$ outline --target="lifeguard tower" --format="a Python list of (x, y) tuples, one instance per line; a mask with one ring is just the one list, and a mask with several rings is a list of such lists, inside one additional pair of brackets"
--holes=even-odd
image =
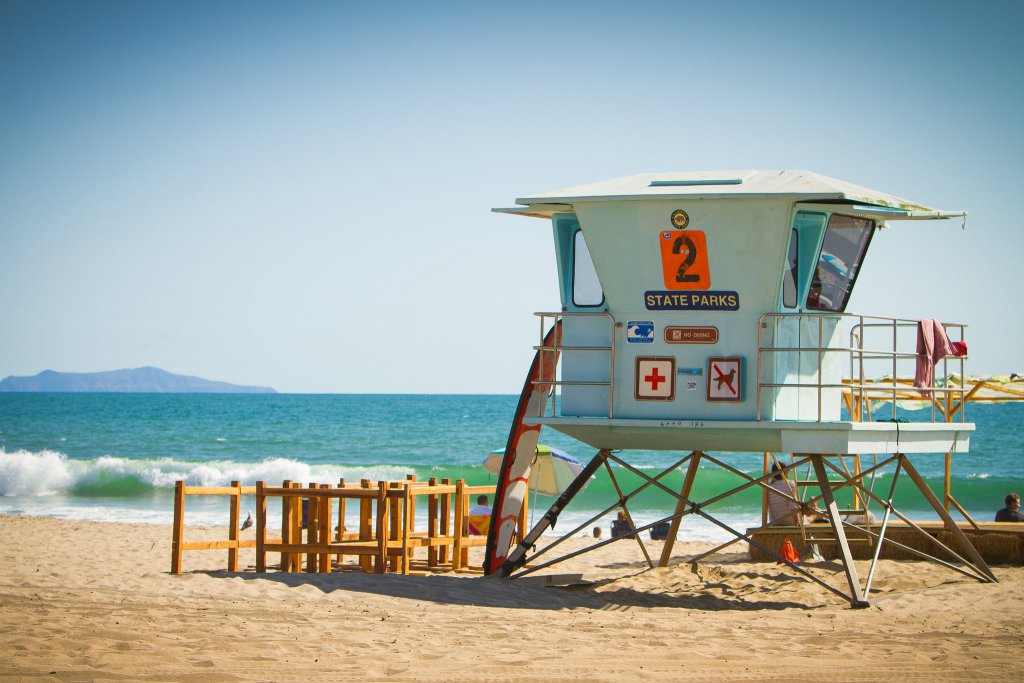
[[(514, 577), (566, 558), (540, 562), (540, 556), (590, 524), (590, 520), (539, 551), (534, 545), (598, 468), (606, 468), (620, 495), (601, 515), (620, 508), (636, 534), (668, 520), (672, 526), (660, 563), (666, 565), (682, 518), (695, 514), (767, 553), (858, 606), (865, 605), (890, 519), (913, 525), (892, 503), (897, 479), (908, 476), (935, 511), (952, 539), (930, 551), (906, 549), (985, 582), (995, 576), (911, 463), (910, 454), (966, 453), (973, 425), (949, 408), (964, 399), (964, 389), (933, 380), (934, 362), (943, 356), (964, 375), (965, 325), (877, 317), (848, 312), (847, 306), (875, 231), (897, 221), (965, 218), (965, 212), (945, 212), (807, 171), (737, 171), (731, 172), (642, 174), (519, 198), (515, 206), (494, 211), (548, 220), (553, 229), (562, 311), (539, 313), (541, 337), (507, 445), (494, 507), (484, 571)], [(806, 511), (819, 502), (827, 522), (823, 529), (845, 571), (844, 586), (835, 587), (766, 547), (745, 530), (731, 528), (706, 509), (709, 504), (754, 486), (769, 490), (771, 461), (789, 477), (808, 472), (789, 502)], [(514, 530), (525, 494), (534, 450), (542, 426), (557, 430), (598, 449), (581, 474), (523, 539)], [(627, 503), (650, 486), (676, 499), (675, 514), (640, 527), (633, 524)], [(919, 367), (917, 397), (932, 403), (929, 420), (908, 422), (896, 413), (898, 377)], [(737, 487), (703, 502), (690, 498), (702, 464), (726, 469), (743, 480)], [(630, 450), (679, 451), (683, 457), (657, 476), (650, 476), (630, 462)], [(862, 583), (850, 554), (850, 536), (866, 539), (873, 549), (871, 569)], [(741, 472), (728, 461), (737, 452), (763, 452), (766, 471), (759, 477)], [(633, 473), (644, 482), (634, 492), (620, 489), (611, 462)], [(890, 491), (876, 491), (866, 483), (882, 470), (894, 472)], [(668, 488), (662, 481), (670, 471), (686, 468), (681, 488)], [(849, 509), (841, 510), (835, 498), (842, 489)]]

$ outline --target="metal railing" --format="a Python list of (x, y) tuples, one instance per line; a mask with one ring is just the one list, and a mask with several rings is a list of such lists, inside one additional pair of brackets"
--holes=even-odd
[[(583, 351), (605, 352), (609, 354), (608, 374), (609, 380), (586, 381), (582, 380), (563, 380), (559, 378), (557, 365), (551, 374), (552, 380), (536, 379), (532, 380), (533, 386), (548, 386), (552, 396), (549, 405), (550, 416), (554, 417), (556, 413), (555, 396), (559, 387), (574, 386), (608, 386), (608, 418), (613, 417), (615, 352), (615, 319), (608, 311), (590, 312), (563, 312), (538, 312), (534, 314), (540, 320), (540, 345), (532, 347), (539, 353), (540, 360), (538, 377), (545, 377), (545, 360), (549, 352), (556, 353), (556, 365), (564, 352)], [(557, 325), (560, 321), (572, 317), (606, 317), (609, 323), (609, 346), (564, 345), (560, 339), (566, 333), (563, 325), (562, 335), (556, 335), (554, 344), (548, 346), (543, 343), (550, 328), (544, 322), (551, 318), (551, 326)]]
[[(810, 314), (806, 313), (765, 313), (758, 320), (757, 395), (757, 421), (762, 420), (762, 389), (814, 389), (817, 401), (816, 421), (821, 422), (825, 390), (841, 390), (852, 421), (873, 420), (873, 403), (886, 402), (891, 403), (891, 419), (897, 419), (897, 403), (929, 401), (932, 423), (940, 413), (944, 421), (949, 421), (954, 413), (954, 400), (962, 404), (968, 391), (962, 382), (958, 385), (939, 384), (933, 379), (930, 386), (915, 386), (913, 379), (900, 379), (900, 371), (910, 364), (916, 365), (918, 359), (917, 344), (919, 321), (914, 320), (841, 313)], [(809, 373), (798, 373), (798, 381), (764, 381), (765, 369), (775, 364), (768, 360), (776, 354), (814, 354), (816, 358), (815, 381), (804, 381)], [(849, 374), (838, 381), (824, 381), (823, 371), (826, 357), (831, 354), (847, 355), (849, 362)], [(796, 318), (798, 345), (782, 347), (775, 345), (779, 321)], [(848, 346), (825, 343), (825, 324), (836, 325), (850, 324)], [(961, 378), (965, 376), (966, 355), (941, 358), (942, 372), (934, 375), (945, 380), (950, 377), (949, 363), (957, 364)], [(964, 342), (965, 323), (941, 323), (947, 334), (954, 341)], [(804, 345), (800, 340), (805, 330), (805, 323), (816, 332), (816, 344)], [(764, 341), (764, 331), (773, 329), (772, 343), (767, 346)], [(872, 378), (872, 371), (879, 371), (879, 376)], [(839, 338), (839, 334), (829, 334), (833, 338)], [(966, 419), (960, 409), (961, 421)]]

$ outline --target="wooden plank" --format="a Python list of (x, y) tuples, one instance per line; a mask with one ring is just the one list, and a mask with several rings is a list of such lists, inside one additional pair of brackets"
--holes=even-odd
[[(310, 552), (317, 554), (325, 553), (330, 554), (342, 549), (346, 554), (361, 555), (377, 555), (381, 549), (375, 540), (369, 543), (353, 542), (339, 542), (310, 544), (305, 543), (291, 544), (268, 542), (267, 547), (268, 552), (296, 553), (300, 554)], [(393, 552), (400, 552), (401, 548), (396, 548)]]
[(186, 541), (182, 543), (182, 550), (219, 550), (256, 547), (256, 540), (222, 540), (212, 541)]
[(234, 495), (237, 491), (237, 487), (205, 487), (185, 486), (185, 495)]
[(178, 480), (175, 484), (174, 511), (173, 515), (172, 542), (171, 573), (176, 575), (180, 575), (182, 571), (182, 558), (184, 535), (184, 522), (185, 488), (184, 481)]
[(359, 499), (366, 498), (372, 500), (376, 498), (376, 492), (371, 489), (370, 493), (349, 487), (342, 491), (336, 488), (328, 490), (304, 488), (297, 484), (289, 489), (269, 487), (265, 488), (265, 494), (269, 496), (279, 496), (285, 498), (320, 498), (324, 497), (337, 498), (343, 497), (354, 499)]

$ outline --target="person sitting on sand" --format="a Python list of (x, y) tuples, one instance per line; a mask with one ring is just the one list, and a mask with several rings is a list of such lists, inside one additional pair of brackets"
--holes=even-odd
[[(772, 472), (776, 474), (768, 484), (769, 488), (767, 497), (769, 525), (778, 526), (789, 526), (798, 524), (799, 505), (796, 501), (797, 493), (795, 485), (786, 478), (786, 473), (777, 463), (773, 463)], [(804, 523), (812, 523), (824, 520), (823, 515), (815, 514), (804, 515)]]
[(1020, 496), (1015, 493), (1009, 493), (1005, 499), (1005, 508), (998, 511), (995, 516), (995, 522), (1024, 522), (1024, 515), (1020, 510)]
[(481, 495), (477, 497), (476, 506), (470, 509), (468, 516), (469, 533), (475, 535), (485, 535), (488, 533), (491, 517), (492, 510), (487, 495)]

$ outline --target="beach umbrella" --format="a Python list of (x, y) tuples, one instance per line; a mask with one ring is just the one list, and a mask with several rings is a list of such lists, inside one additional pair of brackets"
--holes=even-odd
[[(582, 463), (564, 451), (544, 445), (537, 445), (529, 481), (529, 490), (544, 495), (554, 496), (561, 494), (583, 469)], [(499, 449), (488, 454), (483, 463), (484, 469), (498, 475), (504, 455), (504, 449)]]

